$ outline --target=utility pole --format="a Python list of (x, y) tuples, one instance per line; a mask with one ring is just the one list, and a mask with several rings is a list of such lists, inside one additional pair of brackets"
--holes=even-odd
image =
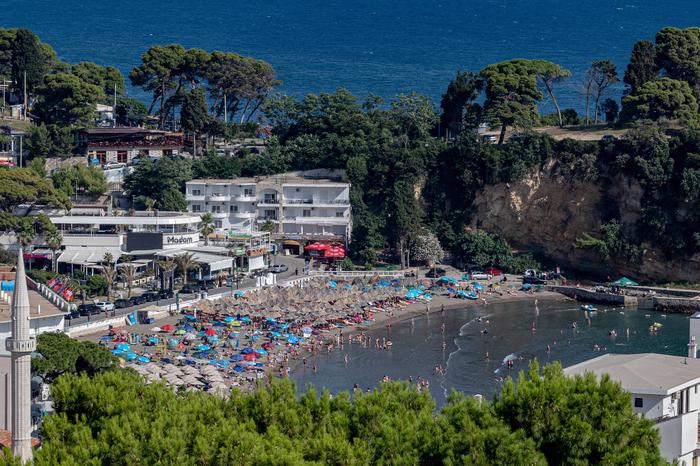
[(27, 109), (28, 103), (27, 88), (26, 73), (26, 69), (23, 74), (23, 81), (24, 101), (24, 120), (28, 119), (27, 118)]
[(117, 96), (117, 85), (118, 84), (114, 83), (114, 87), (113, 104), (113, 127), (116, 127), (116, 116)]

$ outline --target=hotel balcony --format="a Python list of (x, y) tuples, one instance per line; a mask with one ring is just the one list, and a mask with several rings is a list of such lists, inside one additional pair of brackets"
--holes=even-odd
[(231, 211), (230, 216), (234, 218), (245, 219), (254, 219), (258, 216), (256, 212), (232, 212)]
[(343, 207), (351, 205), (348, 199), (289, 199), (285, 198), (283, 202), (284, 205), (295, 206), (312, 206), (335, 207)]
[(211, 212), (212, 217), (217, 219), (221, 219), (226, 218), (230, 215), (226, 212)]
[(252, 202), (256, 201), (256, 197), (253, 195), (248, 196), (246, 195), (235, 194), (230, 196), (231, 200), (239, 202)]
[(325, 225), (347, 225), (350, 221), (350, 217), (320, 217), (288, 216), (284, 216), (284, 223), (308, 224)]
[(279, 200), (275, 199), (266, 199), (268, 200), (264, 200), (258, 201), (257, 206), (260, 207), (278, 207), (279, 205)]
[(189, 201), (195, 202), (198, 201), (203, 201), (205, 200), (205, 196), (203, 195), (197, 195), (187, 194), (186, 196), (186, 200)]
[(221, 194), (214, 194), (206, 196), (206, 201), (219, 202), (226, 202), (231, 200), (230, 196)]

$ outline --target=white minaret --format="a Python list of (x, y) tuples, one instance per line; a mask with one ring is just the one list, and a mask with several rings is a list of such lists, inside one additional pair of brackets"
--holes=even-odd
[(23, 259), (23, 250), (21, 246), (18, 253), (14, 292), (12, 304), (12, 337), (6, 340), (6, 349), (11, 353), (12, 375), (12, 453), (21, 460), (23, 464), (31, 461), (33, 457), (31, 431), (31, 393), (30, 389), (31, 369), (31, 353), (36, 349), (36, 341), (30, 337), (30, 309), (25, 270)]

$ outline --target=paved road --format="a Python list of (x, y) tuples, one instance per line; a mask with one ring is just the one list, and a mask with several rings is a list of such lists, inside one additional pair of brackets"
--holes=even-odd
[[(86, 316), (70, 320), (66, 319), (65, 324), (66, 328), (76, 325), (92, 322), (99, 321), (109, 317), (114, 317), (126, 315), (133, 311), (143, 308), (150, 305), (164, 306), (171, 305), (175, 308), (175, 298), (158, 300), (135, 306), (120, 309), (116, 309), (107, 313), (103, 312), (98, 315)], [(278, 283), (280, 283), (296, 278), (296, 269), (300, 277), (302, 273), (304, 264), (304, 259), (293, 256), (284, 256), (279, 254), (272, 259), (272, 264), (284, 264), (288, 266), (288, 271), (277, 274)], [(208, 290), (208, 295), (219, 295), (239, 289), (253, 288), (256, 284), (256, 278), (248, 278), (241, 281), (237, 287), (221, 287)], [(195, 294), (182, 293), (180, 296), (180, 302), (195, 299)]]

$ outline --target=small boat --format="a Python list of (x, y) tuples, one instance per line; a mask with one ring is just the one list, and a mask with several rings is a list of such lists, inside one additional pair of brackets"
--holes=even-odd
[(597, 311), (597, 308), (594, 306), (590, 304), (583, 304), (585, 305), (581, 305), (581, 310), (588, 311)]

